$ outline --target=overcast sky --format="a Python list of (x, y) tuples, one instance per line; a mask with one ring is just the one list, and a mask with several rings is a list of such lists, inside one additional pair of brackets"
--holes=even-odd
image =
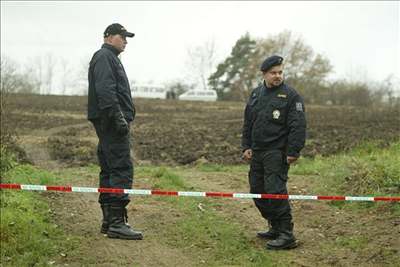
[(102, 44), (102, 34), (107, 25), (118, 22), (137, 35), (128, 41), (128, 46), (122, 56), (123, 63), (130, 79), (143, 83), (151, 80), (158, 83), (184, 78), (186, 73), (187, 48), (201, 45), (210, 40), (214, 40), (217, 48), (218, 57), (221, 61), (227, 57), (236, 41), (248, 31), (252, 37), (263, 37), (289, 30), (303, 38), (304, 42), (329, 59), (334, 68), (334, 73), (330, 78), (356, 78), (380, 81), (392, 73), (400, 78), (400, 40), (399, 1), (387, 2), (359, 2), (294, 2), (206, 1), (183, 1), (171, 2), (165, 1), (125, 2), (86, 2), (36, 1), (23, 2), (1, 1), (1, 55), (9, 57), (23, 63), (36, 56), (41, 56), (51, 53), (57, 58), (64, 58), (78, 70)]

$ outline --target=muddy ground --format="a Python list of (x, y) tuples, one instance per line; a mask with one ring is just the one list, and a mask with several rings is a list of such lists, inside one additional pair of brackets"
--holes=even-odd
[[(244, 103), (240, 102), (197, 102), (170, 100), (159, 100), (136, 99), (137, 115), (131, 131), (134, 158), (137, 163), (145, 164), (149, 163), (156, 164), (182, 165), (194, 163), (198, 161), (223, 164), (235, 164), (242, 163), (240, 158), (241, 152), (240, 141), (243, 118)], [(34, 129), (41, 129), (45, 132), (56, 127), (68, 126), (62, 130), (55, 132), (50, 131), (42, 136), (48, 138), (43, 141), (51, 153), (52, 158), (71, 165), (82, 165), (95, 162), (95, 149), (97, 142), (93, 126), (86, 119), (86, 108), (87, 98), (80, 96), (18, 96), (11, 97), (7, 106), (8, 113), (7, 117), (14, 126), (22, 135)], [(313, 157), (317, 155), (329, 155), (348, 150), (365, 141), (377, 141), (384, 146), (399, 138), (400, 126), (400, 111), (399, 107), (385, 108), (330, 106), (307, 106), (307, 144), (302, 153), (304, 157)]]

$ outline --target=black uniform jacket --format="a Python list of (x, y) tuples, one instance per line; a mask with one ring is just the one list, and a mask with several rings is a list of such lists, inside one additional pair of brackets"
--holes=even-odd
[(103, 44), (101, 49), (96, 52), (93, 56), (90, 63), (88, 77), (89, 82), (88, 99), (88, 119), (91, 120), (99, 118), (102, 111), (111, 108), (114, 112), (120, 110), (123, 112), (124, 116), (127, 121), (133, 121), (135, 114), (135, 108), (132, 99), (129, 81), (119, 58), (118, 59), (119, 50), (108, 44)]
[(289, 156), (298, 157), (305, 143), (306, 129), (306, 121), (305, 116), (304, 103), (300, 95), (292, 88), (283, 83), (277, 87), (267, 88), (264, 83), (253, 90), (245, 109), (243, 130), (242, 137), (242, 145), (243, 151), (250, 148), (253, 150), (273, 150), (277, 149), (281, 150)]

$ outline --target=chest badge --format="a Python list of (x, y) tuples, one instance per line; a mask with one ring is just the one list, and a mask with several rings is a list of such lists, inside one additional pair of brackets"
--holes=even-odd
[(279, 110), (275, 110), (272, 112), (273, 118), (274, 119), (279, 119), (280, 115), (280, 111)]

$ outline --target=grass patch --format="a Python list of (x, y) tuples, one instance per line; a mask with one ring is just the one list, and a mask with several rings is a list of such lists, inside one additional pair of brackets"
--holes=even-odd
[(30, 184), (51, 185), (60, 183), (60, 179), (57, 176), (50, 172), (43, 170), (31, 165), (19, 165), (12, 169), (5, 174), (3, 180), (4, 183), (11, 183)]
[(319, 193), (361, 195), (394, 195), (400, 193), (400, 142), (396, 142), (387, 148), (379, 148), (377, 144), (372, 143), (368, 143), (346, 154), (341, 154), (328, 157), (316, 157), (313, 159), (302, 159), (299, 163), (291, 168), (291, 174), (311, 176), (318, 180), (319, 187), (317, 189)]
[(249, 166), (245, 164), (237, 165), (230, 165), (212, 164), (207, 163), (205, 164), (199, 164), (195, 166), (196, 170), (203, 172), (239, 172), (243, 171), (247, 172), (249, 167)]
[(362, 249), (368, 246), (368, 238), (364, 236), (340, 236), (335, 239), (336, 246), (341, 247), (350, 248), (348, 249), (357, 250)]
[(183, 179), (179, 176), (165, 167), (157, 167), (159, 168), (154, 168), (151, 173), (151, 176), (156, 179), (155, 180), (154, 187), (156, 188), (170, 190), (185, 190), (186, 188)]
[[(47, 266), (62, 261), (62, 256), (72, 251), (77, 244), (77, 239), (66, 236), (58, 226), (52, 222), (50, 209), (46, 201), (40, 194), (32, 192), (3, 190), (1, 193), (1, 216), (0, 221), (1, 243), (1, 252), (2, 266)], [(20, 183), (46, 184), (50, 182), (55, 183), (56, 177), (50, 173), (28, 165), (21, 165), (6, 173), (7, 182)]]
[[(400, 195), (400, 142), (396, 142), (386, 148), (381, 148), (378, 143), (366, 143), (347, 153), (339, 154), (334, 156), (324, 157), (318, 156), (313, 159), (302, 159), (298, 164), (291, 167), (290, 172), (291, 174), (307, 176), (308, 179), (312, 180), (314, 185), (314, 194), (329, 195), (368, 196), (396, 196)], [(399, 203), (363, 202), (356, 203), (332, 201), (330, 205), (340, 208), (363, 209), (388, 207), (396, 214), (400, 215), (400, 207)]]

